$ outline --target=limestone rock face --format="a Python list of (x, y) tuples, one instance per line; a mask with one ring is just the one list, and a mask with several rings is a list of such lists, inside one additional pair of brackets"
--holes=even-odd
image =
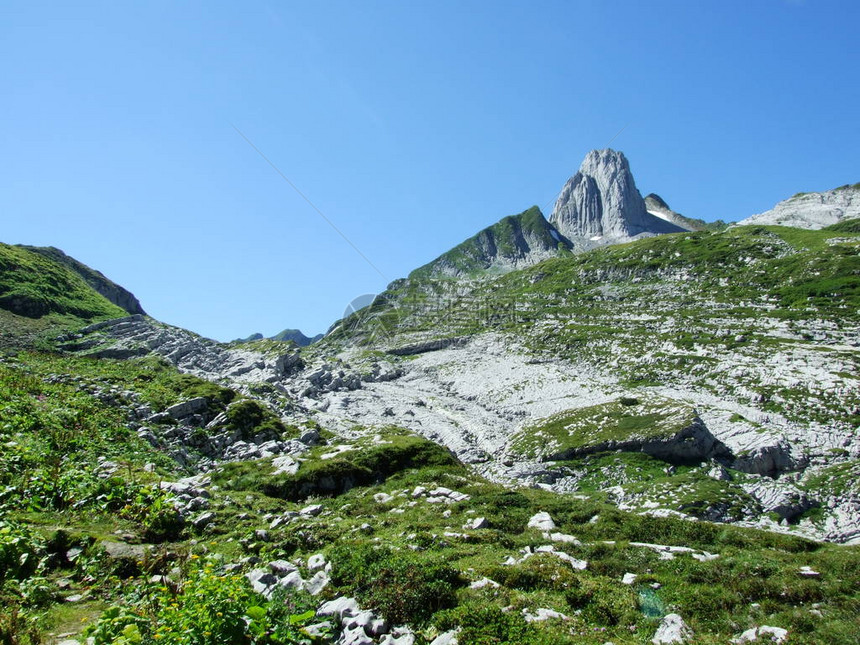
[(556, 202), (550, 221), (562, 235), (573, 240), (581, 238), (594, 242), (603, 240), (616, 241), (633, 238), (638, 235), (677, 232), (685, 229), (653, 215), (647, 211), (645, 202), (637, 189), (627, 160), (623, 153), (609, 149), (591, 151), (586, 156), (578, 172), (568, 180)]
[(841, 221), (860, 217), (860, 183), (822, 192), (800, 193), (778, 203), (773, 209), (757, 214), (738, 222), (738, 225), (781, 225), (816, 230), (835, 224)]

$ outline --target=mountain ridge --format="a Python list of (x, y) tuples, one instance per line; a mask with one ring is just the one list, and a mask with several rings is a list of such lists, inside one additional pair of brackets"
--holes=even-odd
[(843, 221), (860, 218), (860, 183), (852, 185), (848, 184), (826, 191), (806, 193), (798, 193), (778, 203), (770, 210), (753, 215), (738, 222), (737, 225), (782, 225), (817, 230)]
[(494, 270), (501, 271), (521, 268), (555, 255), (561, 250), (566, 250), (570, 246), (547, 221), (536, 205), (521, 213), (505, 217), (498, 222), (484, 229), (427, 264), (414, 270), (410, 276), (428, 275), (454, 277)]

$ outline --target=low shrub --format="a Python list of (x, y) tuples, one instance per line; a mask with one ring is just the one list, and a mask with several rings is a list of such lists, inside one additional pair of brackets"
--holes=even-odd
[(619, 585), (616, 580), (602, 576), (580, 575), (575, 577), (574, 583), (565, 593), (565, 598), (570, 607), (581, 612), (582, 617), (589, 623), (608, 626), (627, 624), (635, 624), (640, 617), (638, 609), (639, 599), (629, 585)]
[(239, 432), (243, 440), (247, 440), (261, 434), (270, 434), (279, 438), (287, 431), (286, 427), (274, 413), (258, 401), (248, 399), (231, 404), (226, 410), (227, 422), (227, 429)]
[(453, 606), (456, 600), (454, 591), (465, 583), (459, 572), (440, 558), (365, 544), (347, 544), (336, 547), (330, 554), (333, 570), (333, 583), (356, 596), (362, 606), (375, 609), (392, 624), (412, 623), (421, 624), (429, 620), (435, 612)]
[(536, 628), (531, 624), (527, 623), (520, 613), (510, 611), (506, 612), (496, 605), (472, 606), (467, 609), (463, 607), (442, 612), (436, 621), (439, 630), (448, 630), (460, 627), (456, 640), (464, 645), (537, 645), (544, 641)]

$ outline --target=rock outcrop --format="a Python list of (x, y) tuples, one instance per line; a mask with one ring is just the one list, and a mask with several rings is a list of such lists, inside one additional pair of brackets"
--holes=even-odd
[(570, 239), (577, 246), (582, 245), (586, 248), (596, 242), (603, 244), (628, 240), (643, 234), (657, 234), (679, 232), (685, 229), (648, 212), (645, 202), (637, 189), (626, 157), (619, 151), (607, 149), (589, 151), (577, 173), (567, 181), (556, 202), (550, 221), (562, 235)]
[(739, 222), (738, 225), (781, 225), (816, 230), (835, 224), (841, 221), (860, 217), (860, 184), (853, 184), (822, 192), (800, 193), (780, 202), (771, 210), (753, 215)]

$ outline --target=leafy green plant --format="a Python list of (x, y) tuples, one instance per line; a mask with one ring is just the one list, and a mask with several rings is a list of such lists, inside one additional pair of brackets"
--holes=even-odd
[(44, 549), (44, 543), (25, 526), (16, 522), (0, 518), (0, 582), (10, 578), (15, 579), (25, 579), (35, 572)]
[(95, 645), (115, 643), (127, 644), (141, 642), (174, 645), (303, 645), (313, 642), (301, 629), (315, 616), (309, 609), (310, 597), (281, 589), (268, 601), (253, 591), (244, 576), (223, 574), (216, 569), (217, 563), (193, 557), (184, 579), (177, 586), (148, 584), (127, 594), (128, 605), (110, 607), (85, 633), (95, 639)]
[(149, 486), (140, 486), (122, 509), (120, 516), (136, 521), (143, 529), (144, 538), (152, 542), (159, 542), (176, 538), (182, 530), (184, 524), (180, 515), (172, 503), (172, 499), (168, 493), (157, 488)]
[(459, 627), (460, 631), (457, 635), (458, 642), (467, 645), (536, 645), (540, 642), (550, 642), (540, 638), (540, 633), (517, 612), (506, 612), (496, 605), (485, 605), (471, 608), (467, 611), (462, 608), (442, 612), (435, 622), (442, 631)]

